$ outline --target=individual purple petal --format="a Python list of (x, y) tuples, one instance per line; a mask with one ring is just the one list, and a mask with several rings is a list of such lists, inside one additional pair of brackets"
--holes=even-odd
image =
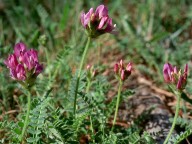
[(84, 12), (81, 14), (81, 22), (84, 27), (87, 28), (88, 25), (91, 20), (91, 17), (93, 13), (93, 9), (92, 7), (86, 15)]
[(18, 64), (17, 68), (16, 66), (16, 71), (17, 79), (20, 80), (24, 81), (26, 78), (26, 74), (24, 66), (22, 64)]
[(105, 25), (107, 21), (108, 17), (102, 17), (100, 22), (98, 26), (98, 29), (103, 29), (103, 28)]
[(15, 54), (18, 59), (20, 55), (20, 54), (26, 52), (26, 45), (24, 43), (20, 42), (21, 43), (17, 43), (14, 48), (14, 54)]
[(22, 61), (25, 65), (29, 71), (35, 68), (36, 64), (37, 61), (38, 63), (38, 54), (36, 50), (30, 49), (32, 50), (28, 50), (27, 53), (26, 51), (22, 59)]
[(89, 63), (86, 68), (88, 69), (86, 70), (90, 70), (91, 66)]
[(184, 69), (184, 73), (188, 74), (188, 64), (186, 64)]
[(184, 88), (187, 83), (188, 71), (188, 64), (186, 64), (184, 69), (183, 78), (183, 86)]
[(15, 69), (10, 69), (10, 74), (11, 78), (15, 79), (13, 80), (17, 79), (17, 74)]
[(183, 86), (185, 82), (183, 75), (182, 77), (181, 75), (179, 79), (176, 87), (178, 88), (176, 89), (182, 90), (183, 88)]
[(183, 76), (187, 84), (187, 82), (188, 70), (188, 64), (186, 64), (184, 70)]
[(116, 63), (114, 66), (114, 72), (117, 73), (118, 73), (119, 69), (119, 65)]
[(84, 20), (84, 24), (86, 25), (90, 22), (92, 14), (93, 14), (93, 9), (92, 7), (86, 15), (85, 13)]
[(119, 63), (120, 65), (121, 70), (123, 67), (123, 60), (121, 59)]
[(132, 64), (133, 63), (129, 62), (126, 67), (126, 70), (131, 72), (132, 68)]
[(168, 71), (166, 68), (164, 71), (163, 69), (163, 74), (165, 82), (169, 82), (167, 83), (171, 82), (171, 80), (169, 76)]
[(38, 62), (38, 52), (36, 50), (32, 49), (31, 48), (28, 52), (29, 54), (31, 59), (33, 59), (33, 61)]
[(113, 19), (109, 18), (106, 25), (107, 25), (105, 29), (104, 28), (105, 32), (111, 33), (115, 28), (116, 27), (112, 24), (112, 20)]
[(100, 20), (103, 16), (104, 17), (108, 16), (108, 11), (107, 7), (103, 6), (105, 5), (101, 5), (97, 7), (95, 12), (95, 16), (99, 18)]
[(30, 70), (28, 71), (32, 70), (35, 65), (34, 61), (32, 61), (34, 60), (30, 58), (30, 54), (27, 52), (26, 52), (23, 57), (22, 60), (22, 62), (27, 70)]
[(163, 72), (164, 80), (169, 83), (170, 82), (172, 81), (172, 77), (173, 69), (172, 65), (168, 63), (166, 63), (165, 65), (164, 63)]
[(121, 74), (120, 77), (121, 75), (121, 80), (124, 80), (125, 78), (125, 70), (121, 70)]
[(174, 71), (175, 74), (179, 73), (178, 72), (177, 67), (175, 66), (173, 71)]
[(177, 85), (177, 89), (182, 90), (184, 89), (187, 83), (188, 67), (188, 64), (186, 64), (184, 69), (184, 73), (181, 75), (179, 77)]
[(43, 70), (43, 65), (40, 65), (38, 62), (35, 67), (35, 75), (38, 76)]
[(18, 64), (17, 58), (16, 58), (15, 54), (12, 54), (8, 56), (7, 60), (4, 61), (4, 62), (7, 66), (8, 68), (15, 69)]
[(81, 14), (81, 24), (86, 28), (85, 24), (84, 23), (84, 19), (85, 13), (83, 11)]

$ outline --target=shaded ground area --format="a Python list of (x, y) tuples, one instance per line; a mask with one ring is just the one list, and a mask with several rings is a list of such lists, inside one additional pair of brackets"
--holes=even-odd
[[(141, 129), (141, 133), (147, 131), (155, 140), (159, 144), (163, 144), (164, 141), (171, 127), (170, 119), (174, 117), (175, 108), (176, 102), (176, 96), (172, 93), (163, 89), (162, 86), (158, 86), (149, 78), (142, 74), (142, 72), (137, 69), (137, 64), (135, 64), (134, 69), (130, 77), (124, 83), (123, 91), (130, 89), (136, 92), (132, 95), (127, 97), (121, 104), (119, 108), (118, 117), (116, 125), (127, 128), (134, 124), (138, 124)], [(101, 65), (102, 64), (110, 68), (102, 73), (102, 74), (110, 77), (110, 82), (115, 88), (108, 93), (108, 102), (112, 100), (116, 96), (117, 92), (118, 86), (117, 80), (114, 79), (114, 74), (113, 70), (114, 62), (114, 57), (119, 60), (127, 56), (121, 52), (119, 52), (117, 48), (113, 48), (112, 50), (104, 48), (102, 51), (105, 51), (101, 55), (99, 60)], [(180, 110), (179, 115), (182, 118), (192, 119), (190, 111), (192, 107), (189, 103), (182, 101)], [(173, 136), (180, 133), (183, 130), (176, 126), (176, 130), (172, 134)], [(191, 136), (187, 140), (182, 142), (182, 144), (189, 144), (191, 140)], [(188, 109), (188, 113), (184, 113), (183, 107), (184, 105)], [(92, 61), (93, 57), (88, 61), (94, 65), (96, 61)], [(112, 124), (113, 116), (109, 120), (109, 124)], [(95, 50), (91, 50), (90, 49), (91, 53)], [(107, 45), (109, 43), (104, 43)]]

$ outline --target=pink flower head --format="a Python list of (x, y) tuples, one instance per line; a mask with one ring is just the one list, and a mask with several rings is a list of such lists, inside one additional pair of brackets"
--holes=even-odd
[(38, 53), (36, 50), (30, 49), (32, 50), (27, 50), (25, 44), (21, 43), (17, 43), (14, 48), (14, 53), (10, 55), (7, 59), (7, 60), (4, 61), (5, 65), (9, 68), (11, 77), (16, 80), (21, 81), (26, 81), (26, 82), (30, 79), (31, 82), (35, 77), (43, 71), (43, 67), (38, 61)]
[(114, 72), (115, 72), (117, 76), (121, 78), (121, 80), (124, 80), (128, 78), (131, 73), (132, 69), (132, 63), (129, 62), (126, 67), (124, 65), (122, 60), (120, 60), (120, 62), (115, 64), (114, 67)]
[(165, 65), (164, 63), (163, 74), (165, 82), (174, 84), (175, 86), (176, 84), (176, 88), (180, 90), (183, 90), (185, 87), (187, 83), (188, 67), (188, 65), (186, 64), (184, 69), (183, 74), (181, 70), (179, 72), (176, 67), (177, 66), (173, 67), (171, 64), (167, 63)]
[(90, 9), (89, 12), (85, 14), (84, 11), (81, 15), (81, 22), (83, 26), (87, 31), (89, 36), (93, 38), (94, 38), (102, 34), (107, 33), (114, 33), (114, 30), (116, 26), (112, 24), (112, 20), (108, 15), (108, 8), (103, 5), (101, 5), (96, 8), (95, 13), (93, 8)]

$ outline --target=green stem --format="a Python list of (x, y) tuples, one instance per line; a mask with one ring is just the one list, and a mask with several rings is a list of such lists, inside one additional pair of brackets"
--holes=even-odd
[(28, 125), (30, 111), (31, 103), (31, 95), (29, 91), (27, 91), (27, 97), (28, 101), (27, 106), (27, 112), (24, 123), (24, 127), (23, 127), (21, 136), (20, 140), (22, 143), (24, 135), (27, 127)]
[[(92, 117), (90, 115), (90, 126), (92, 134), (92, 136), (94, 136), (94, 132), (92, 120)], [(94, 144), (95, 143), (95, 139), (93, 139)]]
[(119, 84), (118, 93), (116, 105), (115, 114), (113, 122), (113, 125), (111, 131), (113, 131), (115, 123), (116, 123), (116, 121), (118, 110), (119, 105), (120, 101), (120, 97), (122, 88), (123, 82), (120, 78), (119, 80)]
[(89, 45), (90, 45), (91, 37), (88, 37), (88, 38), (85, 49), (84, 50), (83, 55), (81, 61), (79, 70), (78, 75), (78, 77), (80, 77), (82, 68), (84, 63), (85, 56), (86, 56)]
[[(86, 95), (88, 93), (91, 85), (91, 81), (88, 77), (87, 79), (87, 83), (88, 81), (86, 89)], [(94, 136), (94, 132), (92, 118), (90, 114), (90, 126), (92, 134), (92, 136)], [(94, 144), (95, 142), (95, 140), (93, 139)]]
[(91, 85), (91, 81), (88, 77), (87, 79), (87, 84), (86, 91), (86, 95), (88, 93)]
[(180, 107), (180, 105), (181, 93), (180, 92), (176, 94), (177, 96), (177, 101), (175, 114), (171, 129), (170, 129), (169, 133), (166, 138), (163, 144), (167, 144), (168, 141), (171, 136), (172, 133), (175, 127), (176, 122), (178, 115)]
[(82, 69), (84, 62), (85, 57), (89, 46), (90, 45), (91, 37), (88, 37), (88, 38), (85, 49), (84, 50), (80, 65), (78, 73), (78, 76), (75, 90), (75, 94), (74, 105), (74, 116), (76, 119), (76, 106), (77, 96), (79, 84), (80, 77)]

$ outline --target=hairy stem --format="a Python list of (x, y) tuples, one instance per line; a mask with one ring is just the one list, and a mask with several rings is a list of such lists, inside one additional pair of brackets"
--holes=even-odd
[(113, 122), (113, 125), (111, 131), (113, 131), (115, 123), (116, 123), (116, 121), (118, 110), (119, 105), (120, 101), (120, 97), (122, 88), (123, 82), (120, 78), (119, 80), (119, 84), (118, 93), (116, 105), (115, 114)]
[(84, 50), (80, 65), (78, 73), (78, 78), (77, 79), (75, 91), (74, 106), (74, 116), (76, 119), (76, 109), (77, 95), (79, 86), (79, 82), (81, 73), (85, 58), (88, 48), (90, 44), (91, 39), (89, 36), (88, 38), (85, 49)]
[(170, 138), (173, 131), (175, 127), (176, 122), (178, 115), (180, 107), (180, 105), (181, 93), (180, 92), (176, 94), (177, 96), (177, 101), (175, 114), (171, 129), (170, 129), (169, 133), (166, 138), (163, 144), (167, 144), (167, 143)]
[(31, 103), (31, 94), (28, 90), (27, 93), (27, 97), (28, 101), (27, 106), (27, 111), (24, 123), (24, 128), (23, 126), (22, 133), (20, 139), (21, 143), (22, 142), (25, 134), (25, 132), (29, 122), (29, 118)]

